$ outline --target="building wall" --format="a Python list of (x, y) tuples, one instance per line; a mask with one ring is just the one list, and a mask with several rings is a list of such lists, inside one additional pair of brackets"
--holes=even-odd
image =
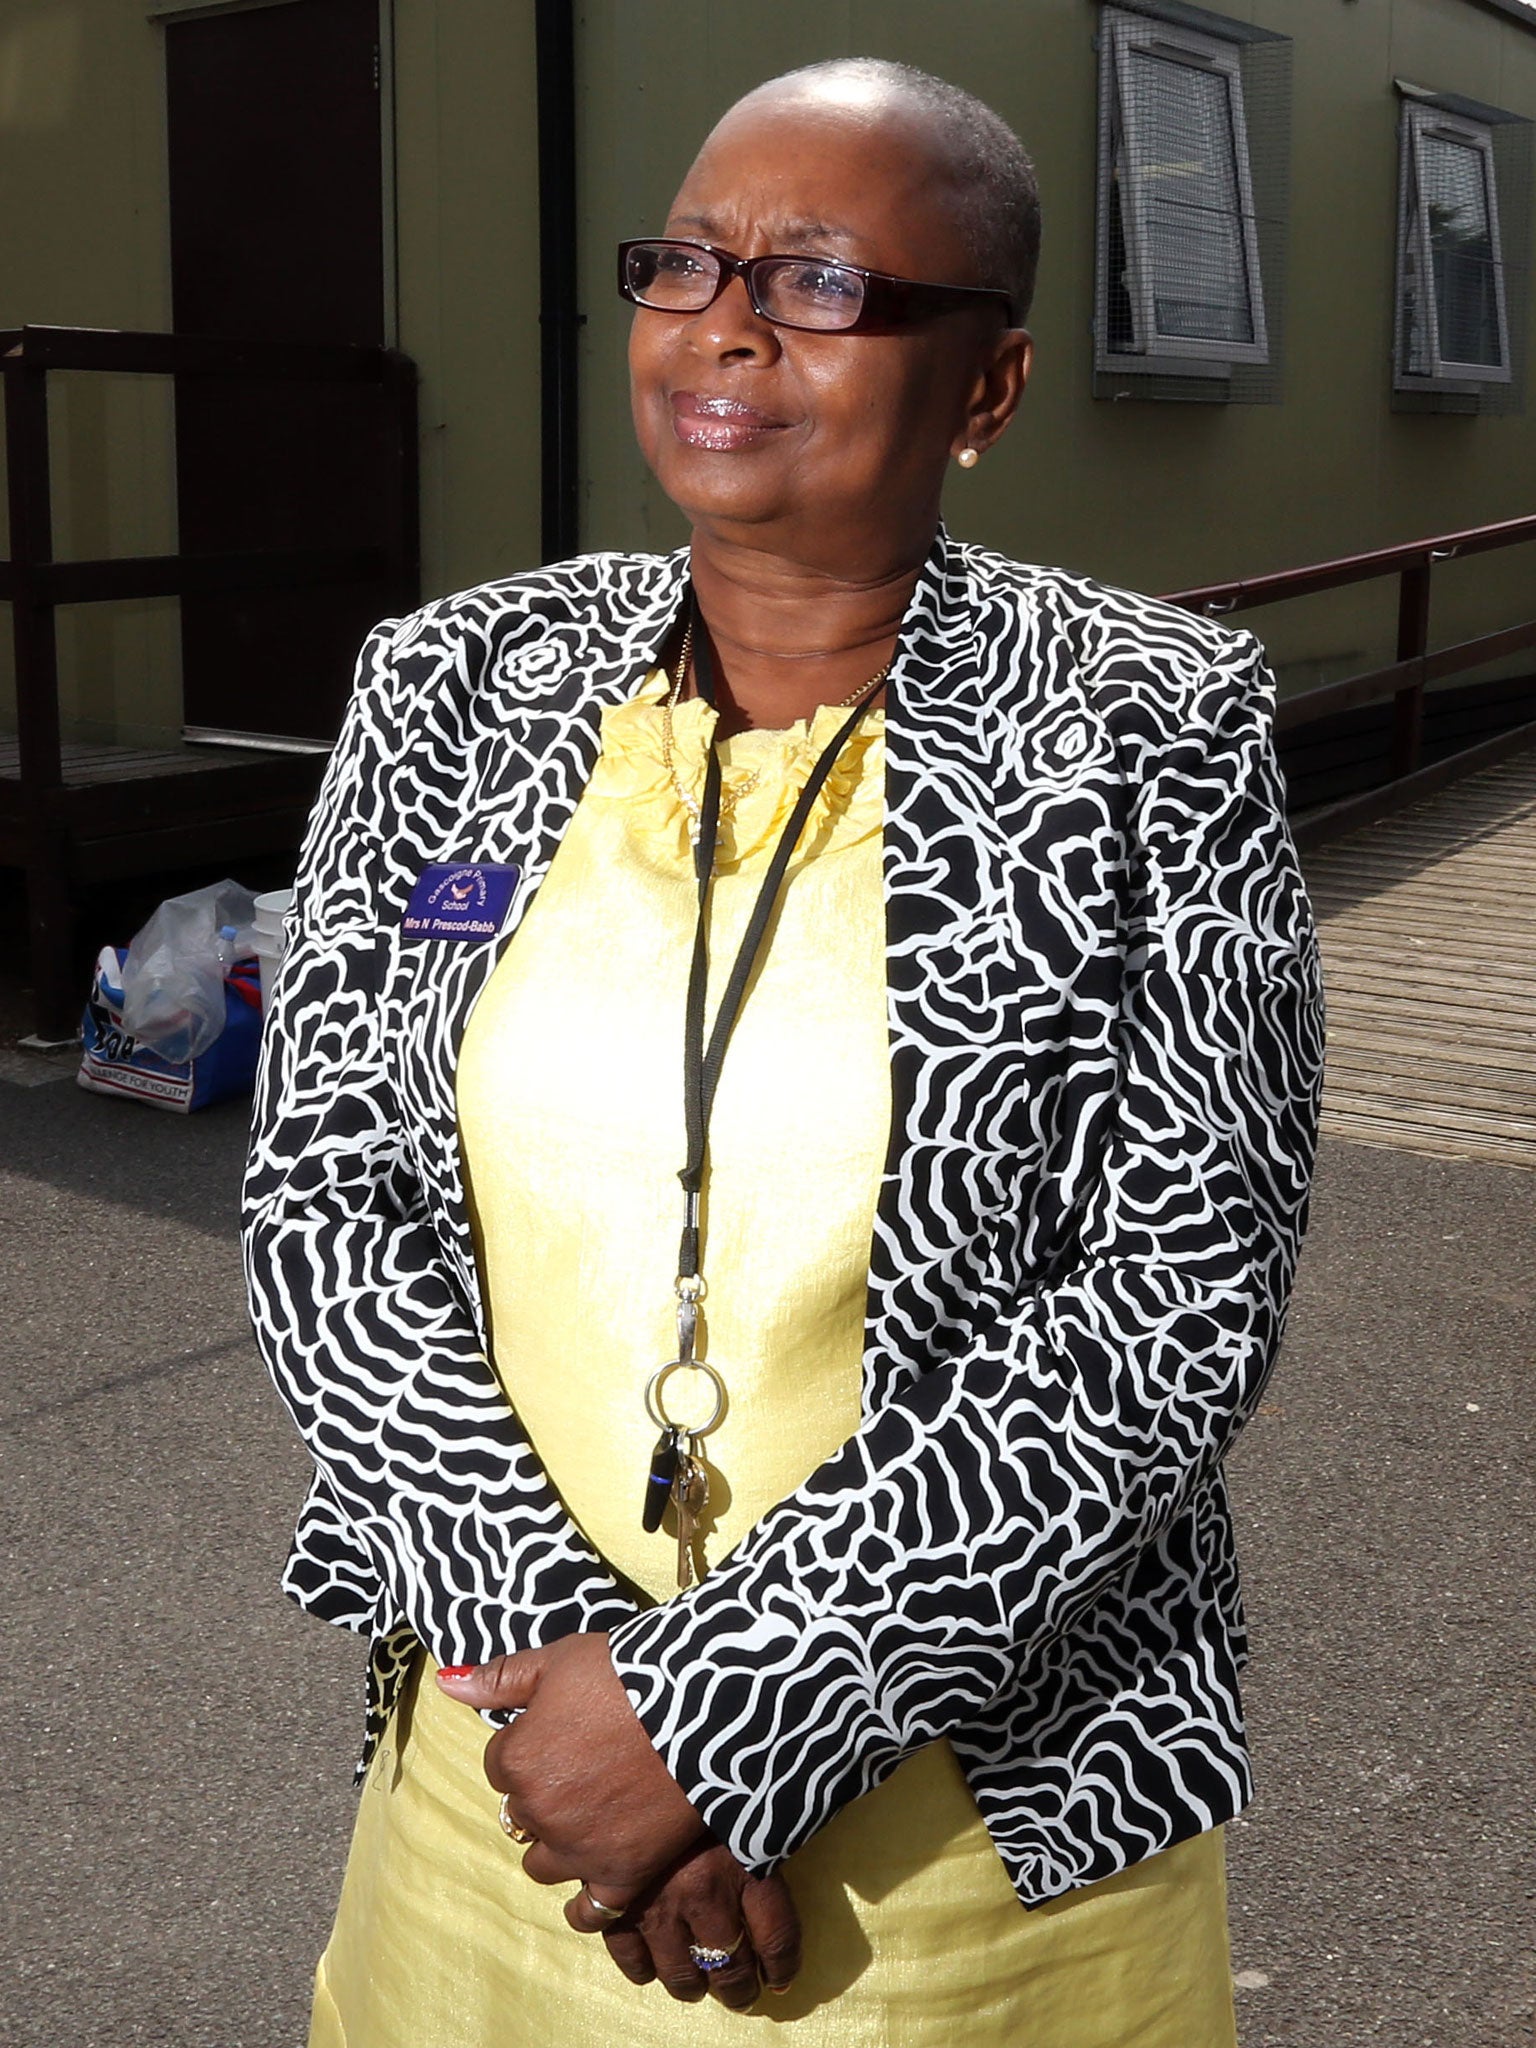
[[(159, 328), (169, 312), (158, 37), (139, 8), (114, 0), (3, 0), (0, 23), (0, 329), (27, 323)], [(157, 380), (61, 375), (51, 379), (56, 553), (63, 557), (164, 552), (174, 546), (168, 388)], [(179, 725), (179, 650), (174, 603), (156, 601), (80, 608), (59, 614), (65, 717), (84, 735), (154, 741)], [(8, 633), (0, 636), (0, 717), (8, 717), (13, 704)]]
[[(421, 370), (423, 576), (428, 593), (453, 588), (534, 563), (539, 553), (538, 265), (532, 0), (393, 0), (398, 336)], [(143, 0), (0, 0), (0, 328), (32, 323), (163, 329), (171, 324), (162, 29)], [(166, 552), (175, 547), (170, 390), (165, 380), (70, 375), (51, 378), (57, 552), (63, 557)], [(172, 601), (87, 607), (59, 613), (64, 720), (74, 736), (154, 744), (180, 735), (181, 707), (176, 605)], [(8, 636), (0, 633), (0, 724), (14, 722)]]
[[(1389, 411), (1398, 101), (1393, 75), (1536, 117), (1536, 33), (1461, 0), (1212, 0), (1213, 9), (1294, 37), (1291, 222), (1284, 403), (1228, 406), (1094, 400), (1090, 388), (1098, 9), (1086, 0), (947, 0), (783, 0), (771, 11), (724, 9), (703, 0), (590, 0), (581, 8), (585, 531), (588, 546), (672, 545), (680, 528), (630, 448), (622, 361), (627, 312), (613, 291), (611, 247), (618, 237), (659, 227), (693, 150), (719, 112), (749, 86), (796, 64), (845, 53), (912, 61), (982, 95), (1014, 125), (1036, 158), (1044, 211), (1043, 259), (1031, 324), (1037, 355), (1024, 407), (1005, 440), (974, 472), (953, 476), (945, 512), (953, 530), (1010, 552), (1155, 592), (1265, 572), (1536, 510), (1536, 416), (1407, 416)], [(1288, 687), (1302, 687), (1394, 656), (1396, 585), (1387, 581), (1245, 616), (1268, 641)], [(1432, 636), (1443, 642), (1530, 614), (1534, 551), (1528, 545), (1437, 572)]]
[(423, 580), (430, 595), (535, 565), (540, 551), (539, 270), (533, 0), (394, 0), (400, 344), (421, 369)]
[[(1089, 392), (1097, 7), (1079, 0), (784, 0), (767, 12), (707, 0), (586, 0), (577, 8), (581, 179), (583, 545), (671, 546), (681, 530), (633, 451), (623, 364), (627, 313), (612, 288), (612, 244), (658, 223), (697, 143), (732, 98), (774, 72), (822, 56), (868, 51), (914, 61), (984, 94), (1015, 124), (1038, 159), (1045, 207), (1045, 254), (1032, 318), (1038, 356), (1024, 410), (1003, 445), (971, 475), (954, 474), (946, 513), (954, 529), (1011, 552), (1153, 591), (1264, 571), (1535, 510), (1536, 417), (1394, 416), (1387, 407), (1396, 161), (1394, 74), (1536, 116), (1536, 33), (1465, 0), (1226, 0), (1224, 12), (1280, 27), (1295, 38), (1291, 226), (1284, 404), (1228, 407), (1094, 401)], [(422, 371), (424, 587), (431, 594), (533, 564), (539, 555), (537, 173), (532, 0), (392, 0), (398, 339)], [(162, 35), (145, 0), (0, 0), (0, 328), (28, 321), (156, 328), (169, 323)], [(55, 477), (61, 554), (159, 552), (174, 544), (168, 389), (162, 381), (56, 378)], [(92, 607), (61, 614), (66, 715), (79, 733), (145, 740), (174, 734), (181, 722), (175, 606), (168, 602)], [(1396, 590), (1386, 582), (1250, 615), (1294, 687), (1390, 657)], [(1442, 642), (1530, 613), (1530, 547), (1437, 570), (1433, 636)], [(8, 712), (8, 646), (0, 635), (0, 721)]]

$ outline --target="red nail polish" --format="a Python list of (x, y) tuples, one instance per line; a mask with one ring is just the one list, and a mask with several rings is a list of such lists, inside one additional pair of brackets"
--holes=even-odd
[(477, 1667), (470, 1665), (442, 1666), (438, 1673), (439, 1678), (451, 1680), (458, 1680), (473, 1674)]

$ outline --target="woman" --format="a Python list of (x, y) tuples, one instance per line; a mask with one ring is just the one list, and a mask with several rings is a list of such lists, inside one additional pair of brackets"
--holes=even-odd
[(1039, 215), (1028, 158), (995, 114), (936, 79), (858, 60), (791, 73), (733, 108), (690, 170), (662, 239), (624, 248), (635, 419), (646, 457), (694, 531), (678, 557), (594, 556), (451, 597), (375, 632), (307, 843), (293, 941), (270, 1022), (246, 1205), (251, 1300), (267, 1358), (318, 1465), (287, 1579), (302, 1605), (373, 1639), (370, 1761), (337, 1924), (318, 1976), (313, 2041), (331, 2045), (670, 2040), (670, 1991), (705, 2040), (764, 2015), (814, 2043), (1030, 2042), (1038, 2048), (1218, 2048), (1233, 2041), (1219, 1832), (1250, 1790), (1237, 1690), (1243, 1628), (1220, 1460), (1271, 1368), (1304, 1219), (1322, 1041), (1316, 953), (1269, 742), (1272, 685), (1258, 642), (1141, 596), (955, 543), (938, 523), (943, 478), (993, 449), (1024, 393)]

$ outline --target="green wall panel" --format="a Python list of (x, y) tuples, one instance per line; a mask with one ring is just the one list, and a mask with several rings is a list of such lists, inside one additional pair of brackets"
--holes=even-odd
[[(580, 11), (583, 396), (584, 546), (667, 547), (682, 537), (679, 519), (654, 488), (632, 446), (624, 361), (628, 315), (612, 288), (612, 246), (620, 236), (657, 227), (698, 143), (731, 100), (768, 75), (829, 55), (876, 54), (920, 64), (984, 96), (1017, 128), (1038, 163), (1044, 214), (1043, 260), (1031, 323), (1037, 355), (1025, 403), (1007, 438), (976, 472), (953, 477), (945, 512), (953, 529), (1011, 552), (1152, 591), (1265, 572), (1536, 509), (1536, 418), (1407, 416), (1389, 410), (1398, 75), (1536, 117), (1536, 34), (1466, 0), (1234, 0), (1224, 11), (1294, 38), (1289, 263), (1284, 402), (1270, 406), (1111, 402), (1090, 396), (1098, 8), (1089, 0), (902, 0), (883, 5), (784, 0), (769, 14), (680, 0), (590, 0)], [(1247, 616), (1271, 646), (1287, 687), (1300, 687), (1391, 657), (1396, 587), (1384, 583)], [(1533, 549), (1469, 561), (1437, 581), (1434, 638), (1447, 641), (1529, 613), (1536, 575)]]

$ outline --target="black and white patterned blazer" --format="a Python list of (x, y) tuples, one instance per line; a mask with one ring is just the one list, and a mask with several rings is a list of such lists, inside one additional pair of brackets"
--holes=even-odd
[[(1236, 1676), (1246, 1650), (1221, 1458), (1258, 1399), (1276, 1354), (1306, 1210), (1322, 1056), (1322, 1007), (1314, 930), (1287, 828), (1270, 734), (1273, 682), (1255, 636), (1056, 568), (1022, 565), (939, 533), (909, 609), (889, 687), (884, 848), (894, 1120), (871, 1252), (861, 1428), (691, 1593), (641, 1610), (566, 1515), (492, 1373), (456, 1132), (454, 1065), (470, 1009), (547, 869), (597, 755), (601, 709), (633, 695), (679, 611), (687, 556), (595, 555), (452, 595), (372, 634), (303, 853), (292, 935), (267, 1029), (245, 1199), (246, 1265), (258, 1342), (317, 1466), (284, 1583), (304, 1608), (373, 1638), (370, 1745), (416, 1646), (458, 1663), (584, 1630), (609, 1630), (616, 1669), (659, 1752), (716, 1834), (750, 1867), (769, 1868), (920, 1745), (947, 1735), (1021, 1898), (1029, 1904), (1102, 1877), (1236, 1814), (1251, 1789)], [(503, 939), (475, 945), (403, 938), (403, 907), (423, 867), (458, 861), (512, 863), (522, 871)]]

